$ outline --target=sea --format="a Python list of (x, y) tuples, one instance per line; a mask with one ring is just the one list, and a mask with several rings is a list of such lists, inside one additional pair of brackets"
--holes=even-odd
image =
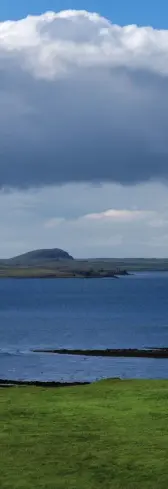
[(71, 356), (41, 353), (32, 353), (33, 349), (75, 348), (84, 349), (168, 347), (168, 272), (142, 272), (116, 279), (112, 278), (96, 279), (0, 279), (0, 379), (72, 382), (95, 381), (99, 379), (117, 377), (124, 379), (139, 378), (168, 378), (168, 359), (128, 358), (108, 358), (77, 356)]

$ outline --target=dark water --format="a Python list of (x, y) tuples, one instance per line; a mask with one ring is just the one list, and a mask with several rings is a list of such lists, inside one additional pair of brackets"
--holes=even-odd
[(95, 380), (99, 378), (118, 376), (125, 378), (168, 378), (168, 360), (142, 359), (70, 357), (54, 355), (36, 354), (31, 353), (32, 348), (55, 348), (59, 347), (72, 348), (121, 348), (163, 347), (168, 345), (168, 272), (156, 273), (143, 273), (121, 278), (119, 280), (109, 279), (98, 280), (76, 279), (46, 280), (18, 280), (6, 279), (0, 281), (0, 378), (21, 379), (56, 380)]

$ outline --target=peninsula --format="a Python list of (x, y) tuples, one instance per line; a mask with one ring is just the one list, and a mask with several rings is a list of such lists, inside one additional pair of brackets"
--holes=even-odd
[(103, 278), (107, 277), (112, 278), (117, 278), (121, 275), (127, 275), (127, 271), (123, 268), (119, 269), (114, 263), (107, 262), (104, 264), (103, 262), (88, 260), (76, 260), (67, 252), (57, 248), (52, 249), (44, 249), (31, 251), (15, 257), (7, 259), (0, 259), (0, 278), (74, 278)]
[(168, 271), (168, 259), (157, 259), (153, 258), (149, 259), (141, 258), (121, 258), (77, 259), (73, 258), (68, 252), (58, 248), (54, 248), (52, 249), (41, 249), (27, 252), (18, 256), (6, 259), (0, 259), (0, 278), (89, 278), (118, 278), (121, 276), (125, 276), (136, 271)]

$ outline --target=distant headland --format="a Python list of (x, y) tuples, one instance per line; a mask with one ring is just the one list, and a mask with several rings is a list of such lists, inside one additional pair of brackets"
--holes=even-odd
[(58, 248), (54, 248), (52, 249), (43, 249), (31, 251), (12, 258), (0, 260), (0, 278), (4, 278), (8, 277), (15, 278), (86, 278), (101, 278), (105, 277), (118, 278), (119, 275), (127, 275), (127, 270), (116, 268), (114, 264), (106, 263), (105, 265), (101, 262), (97, 261), (93, 262), (89, 260), (76, 260), (67, 252)]
[(168, 259), (140, 258), (115, 258), (83, 259), (76, 259), (70, 254), (68, 252), (58, 248), (51, 249), (43, 249), (35, 250), (7, 259), (0, 259), (0, 278), (74, 278), (118, 278), (121, 276), (126, 276), (137, 271), (168, 271)]

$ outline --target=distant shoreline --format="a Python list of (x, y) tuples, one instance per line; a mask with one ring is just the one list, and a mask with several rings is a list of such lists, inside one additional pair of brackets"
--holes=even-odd
[(51, 387), (51, 388), (55, 387), (59, 388), (64, 387), (71, 387), (88, 385), (91, 383), (89, 382), (65, 382), (49, 381), (23, 380), (16, 380), (4, 379), (0, 379), (0, 388), (3, 387), (11, 387), (18, 386), (23, 387), (25, 386), (48, 387), (46, 388)]
[(82, 258), (78, 259), (73, 257), (68, 252), (58, 248), (48, 248), (29, 251), (20, 255), (5, 259), (0, 259), (0, 278), (39, 278), (43, 279), (74, 278), (119, 278), (120, 276), (132, 274), (135, 272), (155, 272), (168, 271), (168, 258), (113, 258)]
[(0, 259), (0, 278), (29, 278), (33, 279), (37, 278), (46, 279), (71, 278), (112, 278), (116, 279), (122, 276), (136, 273), (137, 272), (155, 272), (168, 271), (168, 258), (113, 258), (95, 258), (77, 259), (71, 256), (68, 252), (58, 248), (47, 249), (40, 249), (27, 252), (21, 255), (6, 259)]
[(117, 260), (111, 259), (102, 261), (96, 260), (75, 260), (63, 260), (52, 262), (53, 263), (27, 264), (22, 265), (17, 264), (3, 265), (0, 262), (0, 279), (8, 278), (23, 279), (59, 279), (66, 278), (95, 279), (110, 278), (117, 279), (121, 277), (133, 275), (136, 273), (164, 272), (168, 272), (168, 260), (138, 260), (129, 259)]
[(32, 352), (35, 353), (58, 354), (61, 355), (86, 356), (97, 357), (129, 357), (150, 358), (168, 358), (168, 348), (160, 348), (138, 349), (91, 349), (93, 350), (87, 349), (67, 349), (33, 349)]
[(94, 270), (90, 271), (79, 270), (70, 272), (71, 271), (51, 270), (42, 270), (38, 268), (31, 269), (27, 268), (7, 269), (3, 269), (5, 270), (0, 269), (0, 279), (10, 278), (21, 279), (53, 279), (72, 278), (95, 279), (95, 278), (99, 279), (108, 278), (118, 279), (121, 276), (125, 276), (130, 275), (126, 270), (117, 272), (111, 271), (107, 271), (101, 270), (101, 273)]

